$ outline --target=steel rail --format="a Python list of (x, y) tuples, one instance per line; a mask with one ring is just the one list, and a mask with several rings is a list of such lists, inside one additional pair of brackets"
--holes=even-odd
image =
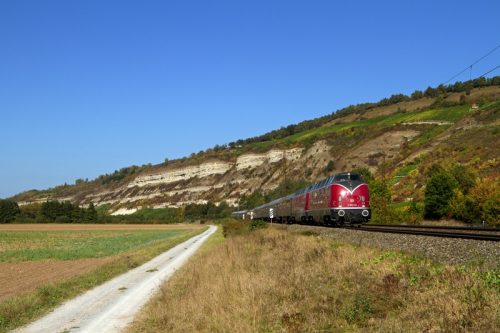
[(343, 228), (362, 231), (387, 233), (406, 234), (428, 236), (440, 237), (447, 238), (456, 238), (477, 240), (492, 241), (500, 241), (500, 235), (490, 234), (479, 234), (456, 232), (434, 231), (415, 230), (411, 230), (406, 228), (400, 228), (394, 227), (390, 228), (384, 227), (373, 227), (367, 226), (353, 227), (349, 226)]
[(397, 224), (393, 225), (387, 224), (367, 224), (362, 226), (371, 227), (388, 227), (397, 228), (420, 229), (425, 229), (448, 230), (456, 230), (477, 231), (500, 232), (500, 228), (485, 228), (480, 226), (474, 227), (447, 226), (438, 226), (416, 225), (403, 225)]

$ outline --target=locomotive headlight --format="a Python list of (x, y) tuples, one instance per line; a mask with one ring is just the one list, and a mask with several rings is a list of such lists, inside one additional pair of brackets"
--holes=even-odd
[(343, 210), (339, 210), (338, 213), (339, 216), (342, 217), (345, 215), (345, 211)]
[(367, 210), (363, 210), (362, 212), (362, 216), (365, 217), (367, 217), (369, 215), (369, 211)]

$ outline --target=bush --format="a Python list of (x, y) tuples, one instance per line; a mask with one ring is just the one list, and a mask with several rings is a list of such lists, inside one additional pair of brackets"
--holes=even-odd
[(454, 195), (454, 191), (458, 186), (458, 184), (454, 177), (446, 171), (441, 168), (431, 168), (432, 175), (427, 182), (425, 193), (425, 217), (434, 219), (438, 219), (448, 215), (451, 211), (450, 207), (450, 203)]
[(473, 201), (469, 196), (465, 196), (459, 189), (455, 189), (453, 198), (450, 203), (450, 206), (452, 214), (455, 219), (470, 223), (478, 222), (479, 211), (478, 208)]
[(266, 222), (262, 220), (252, 220), (252, 221), (249, 226), (249, 229), (252, 231), (257, 229), (266, 228), (268, 226)]
[(326, 166), (324, 170), (325, 174), (329, 174), (330, 173), (334, 170), (335, 166), (334, 161), (332, 160), (330, 160)]
[(246, 234), (249, 231), (248, 224), (240, 220), (230, 219), (226, 220), (222, 223), (223, 230), (223, 234), (225, 238), (233, 236)]
[(461, 164), (455, 164), (451, 170), (452, 175), (458, 183), (460, 190), (463, 194), (468, 194), (469, 190), (474, 186), (476, 182), (477, 176), (473, 170)]
[[(477, 182), (468, 195), (461, 197), (457, 195), (456, 211), (458, 216), (456, 217), (463, 217), (468, 222), (473, 222), (480, 223), (484, 221), (489, 224), (494, 225), (500, 224), (500, 178), (496, 177), (487, 178)], [(462, 212), (462, 216), (458, 215)]]

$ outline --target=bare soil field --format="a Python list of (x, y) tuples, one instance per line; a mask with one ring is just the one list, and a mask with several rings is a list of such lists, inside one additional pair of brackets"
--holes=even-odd
[(104, 258), (99, 258), (83, 259), (71, 261), (55, 260), (32, 261), (17, 263), (0, 263), (0, 302), (10, 297), (33, 291), (38, 288), (45, 285), (60, 282), (77, 275), (85, 273), (112, 261), (114, 257), (108, 257)]
[(96, 230), (173, 230), (181, 229), (186, 230), (194, 230), (203, 227), (202, 225), (190, 224), (0, 224), (0, 231), (63, 231)]

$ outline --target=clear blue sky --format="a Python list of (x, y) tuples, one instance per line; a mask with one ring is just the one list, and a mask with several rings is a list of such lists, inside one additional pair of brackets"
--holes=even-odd
[[(261, 134), (276, 128), (326, 114), (350, 104), (379, 100), (395, 93), (407, 93), (443, 82), (500, 43), (500, 1), (249, 1), (104, 1), (0, 0), (0, 198), (33, 188), (42, 189), (80, 178), (92, 178), (125, 166), (162, 162), (165, 158), (174, 159), (220, 144)], [(500, 63), (500, 49), (473, 68), (473, 76), (482, 74)], [(467, 72), (456, 80), (469, 79)]]

